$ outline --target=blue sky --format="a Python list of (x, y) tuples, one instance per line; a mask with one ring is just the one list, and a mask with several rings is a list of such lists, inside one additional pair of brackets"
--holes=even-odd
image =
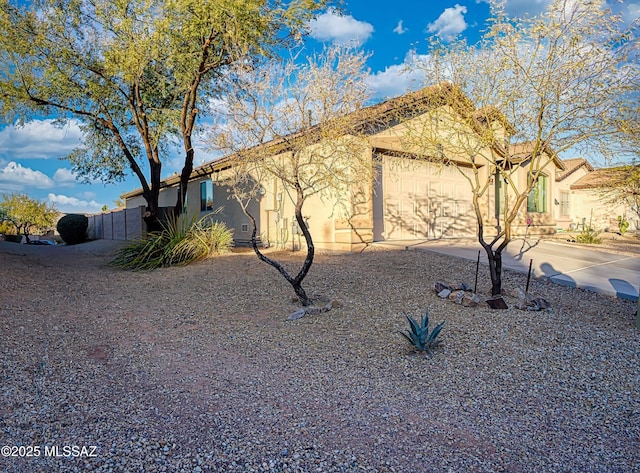
[[(380, 0), (345, 0), (341, 16), (329, 10), (310, 25), (311, 31), (309, 46), (320, 45), (325, 42), (357, 40), (371, 56), (368, 62), (370, 70), (370, 86), (378, 98), (391, 97), (424, 86), (419, 76), (407, 72), (406, 67), (416, 55), (426, 54), (426, 41), (432, 34), (445, 38), (464, 35), (470, 42), (475, 42), (486, 24), (489, 8), (483, 0), (431, 0), (427, 1), (405, 0), (384, 1)], [(33, 121), (20, 128), (0, 121), (0, 193), (23, 192), (32, 197), (50, 202), (63, 212), (98, 213), (105, 204), (109, 209), (115, 206), (114, 202), (123, 193), (140, 187), (139, 181), (131, 175), (123, 183), (105, 184), (99, 182), (81, 183), (72, 172), (70, 164), (63, 159), (82, 139), (77, 122), (72, 121), (62, 128), (56, 127), (51, 119)], [(512, 15), (535, 14), (542, 10), (549, 0), (507, 0), (507, 8)], [(627, 0), (615, 3), (628, 20), (640, 16), (640, 0)], [(164, 161), (163, 177), (173, 174), (181, 168), (180, 155)], [(197, 149), (196, 164), (213, 158), (202, 149)]]

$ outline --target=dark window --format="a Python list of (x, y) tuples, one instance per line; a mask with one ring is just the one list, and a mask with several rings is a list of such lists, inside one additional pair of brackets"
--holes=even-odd
[(200, 209), (202, 211), (209, 211), (213, 210), (213, 182), (209, 180), (200, 183), (200, 198), (201, 202)]

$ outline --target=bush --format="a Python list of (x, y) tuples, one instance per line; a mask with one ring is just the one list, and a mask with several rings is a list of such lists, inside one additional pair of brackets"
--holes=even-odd
[(139, 240), (119, 250), (111, 265), (122, 269), (139, 270), (147, 270), (176, 265), (185, 265), (200, 259), (217, 254), (228, 252), (233, 245), (233, 234), (223, 223), (213, 222), (207, 217), (196, 221), (183, 215), (177, 218), (171, 218), (168, 222), (163, 224), (163, 231), (152, 233), (145, 238)]
[(62, 239), (65, 243), (71, 245), (81, 243), (87, 240), (88, 219), (85, 215), (77, 214), (69, 214), (62, 217), (58, 222), (56, 228)]
[(5, 238), (5, 241), (16, 243), (20, 243), (22, 238), (22, 236), (20, 235), (14, 235), (6, 234), (4, 238)]

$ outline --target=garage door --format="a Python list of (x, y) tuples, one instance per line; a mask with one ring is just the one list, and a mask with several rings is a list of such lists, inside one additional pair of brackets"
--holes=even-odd
[[(469, 184), (454, 167), (439, 167), (429, 163), (417, 163), (401, 166), (400, 161), (394, 158), (385, 158), (382, 167), (379, 186), (375, 197), (384, 217), (383, 230), (377, 237), (384, 240), (431, 239), (474, 236), (476, 227)], [(470, 174), (470, 170), (464, 170)]]

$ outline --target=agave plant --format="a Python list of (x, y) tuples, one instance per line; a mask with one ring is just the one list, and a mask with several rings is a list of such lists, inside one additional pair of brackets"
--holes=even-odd
[(437, 347), (442, 341), (437, 339), (445, 323), (444, 321), (439, 324), (429, 333), (429, 312), (427, 308), (421, 322), (419, 322), (408, 315), (405, 315), (410, 325), (410, 331), (404, 332), (398, 332), (402, 335), (412, 344), (415, 349), (421, 352), (426, 352), (431, 354), (433, 349)]

